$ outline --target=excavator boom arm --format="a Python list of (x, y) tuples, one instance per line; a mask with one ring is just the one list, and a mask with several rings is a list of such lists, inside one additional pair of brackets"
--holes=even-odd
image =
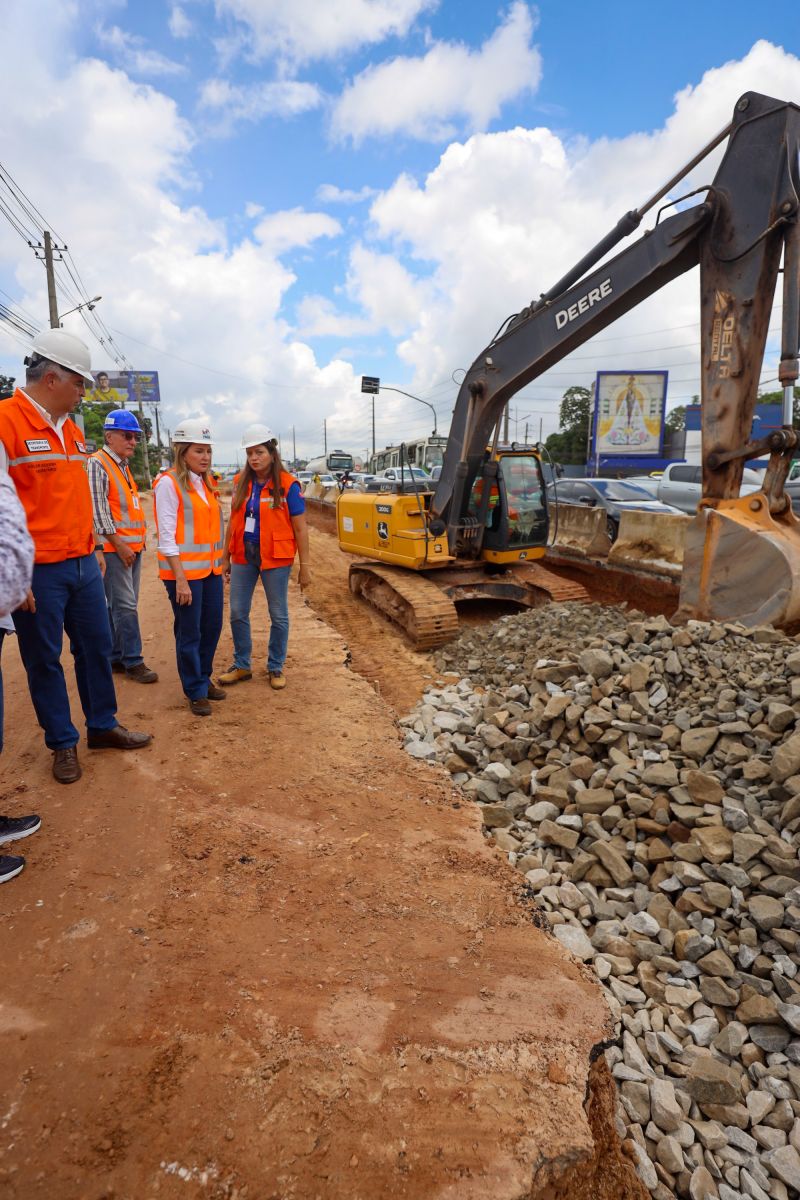
[[(787, 278), (784, 289), (785, 325), (781, 381), (796, 379), (799, 332), (797, 326), (800, 249), (798, 234), (800, 111), (797, 106), (748, 92), (736, 105), (726, 152), (704, 202), (664, 219), (628, 247), (559, 294), (548, 293), (544, 300), (524, 311), (476, 359), (460, 386), (441, 475), (430, 509), (446, 523), (451, 553), (457, 550), (467, 488), (503, 411), (513, 395), (610, 323), (693, 266), (701, 264), (703, 360), (702, 395), (705, 494), (713, 499), (738, 495), (743, 461), (737, 457), (712, 468), (708, 455), (741, 447), (748, 439), (782, 249), (786, 243)], [(635, 226), (624, 218), (618, 227), (622, 235)], [(612, 233), (600, 246), (616, 241)]]

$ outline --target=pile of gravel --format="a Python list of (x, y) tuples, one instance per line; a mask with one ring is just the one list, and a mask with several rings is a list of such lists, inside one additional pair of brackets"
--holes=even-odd
[(414, 712), (401, 721), (409, 754), (443, 763), (462, 790), (480, 804), (485, 830), (525, 878), (563, 946), (594, 967), (621, 1028), (620, 1044), (606, 1053), (621, 1095), (617, 1121), (644, 1182), (656, 1198), (786, 1200), (800, 1193), (800, 748), (800, 647), (774, 630), (693, 622), (681, 627), (619, 609), (565, 603), (502, 619), (487, 630), (470, 630), (437, 654), (437, 665), (454, 682), (428, 691)]

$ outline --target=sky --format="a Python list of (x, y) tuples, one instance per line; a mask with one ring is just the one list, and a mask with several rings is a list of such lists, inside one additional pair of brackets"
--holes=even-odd
[[(446, 433), (460, 378), (506, 318), (551, 286), (627, 211), (638, 206), (729, 122), (737, 97), (749, 89), (800, 103), (797, 6), (784, 0), (760, 7), (740, 0), (674, 1), (669, 7), (628, 2), (413, 0), (0, 0), (4, 77), (0, 130), (0, 303), (35, 328), (48, 325), (45, 272), (29, 243), (48, 228), (65, 251), (56, 267), (59, 314), (98, 294), (96, 309), (64, 316), (64, 326), (88, 340), (95, 370), (122, 365), (160, 372), (162, 430), (189, 416), (203, 416), (213, 428), (217, 463), (234, 463), (244, 426), (265, 421), (280, 439), (285, 459), (341, 448), (362, 456), (372, 445), (372, 397), (360, 394), (361, 375), (372, 375), (435, 406), (438, 431)], [(524, 388), (511, 402), (511, 436), (546, 436), (558, 428), (559, 398), (570, 385), (590, 386), (598, 370), (669, 370), (668, 408), (690, 401), (699, 390), (698, 275), (691, 271)], [(376, 447), (432, 432), (432, 413), (414, 399), (383, 390), (375, 398)], [(20, 377), (30, 338), (0, 318), (0, 372)], [(776, 385), (780, 312), (776, 307), (762, 379), (765, 389)], [(711, 180), (721, 150), (690, 176), (694, 187)]]

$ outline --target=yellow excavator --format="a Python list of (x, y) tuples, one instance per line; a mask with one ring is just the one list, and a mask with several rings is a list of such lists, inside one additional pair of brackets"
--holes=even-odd
[[(408, 481), (342, 494), (336, 504), (340, 548), (366, 559), (350, 566), (350, 587), (395, 620), (421, 649), (441, 644), (457, 632), (457, 600), (497, 597), (532, 607), (549, 599), (583, 598), (586, 592), (543, 565), (549, 534), (549, 514), (539, 453), (499, 444), (502, 413), (515, 393), (624, 313), (690, 268), (700, 265), (703, 499), (687, 531), (678, 617), (788, 626), (800, 620), (800, 527), (783, 488), (799, 439), (792, 423), (793, 390), (800, 371), (800, 107), (752, 92), (738, 99), (731, 123), (639, 209), (631, 211), (547, 293), (507, 320), (468, 371), (460, 387), (440, 477), (433, 491), (422, 487), (409, 469)], [(779, 375), (784, 395), (783, 424), (758, 441), (749, 438), (781, 257), (783, 261), (782, 344)], [(654, 227), (610, 260), (600, 261), (716, 147), (727, 139), (727, 147), (712, 183), (669, 201), (659, 210)], [(739, 498), (744, 461), (766, 453), (770, 456), (761, 491)]]

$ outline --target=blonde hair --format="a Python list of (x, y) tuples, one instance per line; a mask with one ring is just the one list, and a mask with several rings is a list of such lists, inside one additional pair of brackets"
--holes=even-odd
[[(272, 508), (278, 508), (282, 506), (283, 493), (281, 487), (281, 474), (284, 468), (280, 456), (275, 438), (261, 444), (271, 453), (270, 475), (272, 486)], [(232, 496), (231, 511), (235, 511), (245, 503), (250, 493), (252, 483), (255, 478), (255, 474), (246, 459), (244, 468), (240, 474)]]
[[(186, 462), (186, 453), (194, 443), (179, 443), (174, 446), (174, 469), (181, 491), (189, 490), (189, 477), (190, 469)], [(203, 481), (210, 490), (215, 490), (215, 484), (209, 467), (202, 475)]]

